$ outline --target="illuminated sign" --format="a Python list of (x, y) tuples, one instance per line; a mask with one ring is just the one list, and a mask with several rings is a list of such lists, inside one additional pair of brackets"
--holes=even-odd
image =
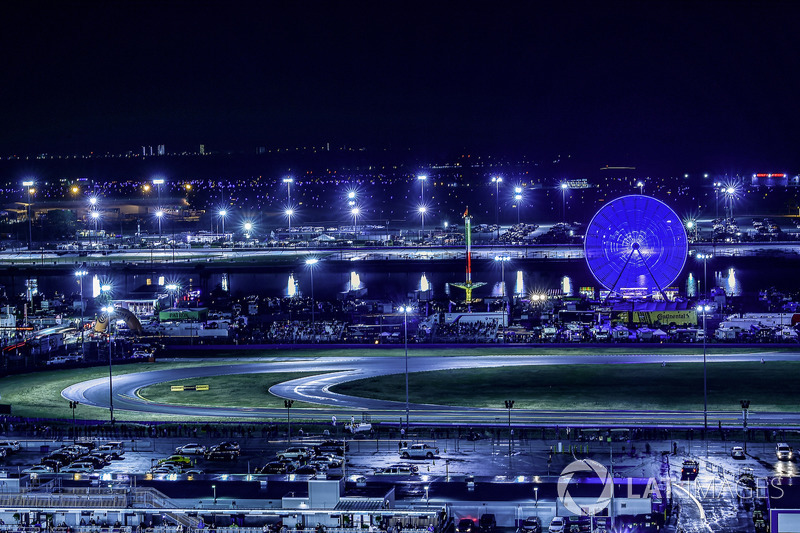
[(757, 173), (754, 177), (761, 178), (782, 178), (786, 177), (786, 173)]

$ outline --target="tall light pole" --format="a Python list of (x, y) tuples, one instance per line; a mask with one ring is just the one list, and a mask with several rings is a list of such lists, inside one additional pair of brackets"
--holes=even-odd
[(636, 185), (640, 190), (640, 195), (644, 194), (643, 193), (643, 189), (644, 185), (643, 181), (638, 181)]
[(733, 187), (728, 187), (725, 191), (727, 197), (729, 208), (729, 218), (733, 220), (733, 199), (736, 193), (736, 189)]
[(80, 324), (81, 338), (81, 353), (84, 354), (84, 311), (83, 288), (83, 278), (88, 272), (84, 270), (79, 270), (74, 273), (79, 278), (80, 286), (80, 296), (81, 318)]
[(291, 443), (291, 429), (290, 414), (290, 410), (295, 400), (287, 399), (284, 401), (284, 405), (287, 410), (287, 443)]
[(312, 301), (311, 305), (312, 317), (312, 328), (315, 322), (315, 311), (314, 288), (313, 276), (314, 266), (320, 261), (315, 258), (311, 258), (306, 260), (306, 264), (310, 270), (311, 292)]
[(291, 208), (287, 208), (284, 213), (287, 218), (288, 222), (288, 229), (291, 230), (291, 218), (295, 211)]
[(747, 430), (748, 424), (747, 425), (748, 414), (748, 410), (751, 404), (750, 400), (740, 400), (740, 404), (742, 408), (743, 412), (743, 420), (744, 442), (744, 452), (747, 453), (748, 429)]
[(697, 307), (697, 311), (702, 313), (703, 323), (703, 381), (704, 403), (704, 436), (708, 429), (708, 413), (707, 390), (707, 352), (706, 345), (707, 341), (706, 334), (707, 333), (706, 326), (706, 316), (711, 307), (707, 305), (701, 305)]
[(173, 283), (169, 283), (165, 287), (170, 294), (171, 300), (171, 307), (175, 307), (176, 300), (175, 296), (176, 292), (178, 292), (180, 288), (178, 284)]
[(406, 433), (408, 433), (409, 425), (409, 390), (408, 367), (408, 347), (407, 324), (408, 312), (413, 310), (410, 306), (401, 306), (400, 310), (404, 315), (404, 336), (405, 358), (405, 381), (406, 403), (405, 412), (406, 410)]
[(98, 234), (98, 222), (100, 217), (100, 213), (98, 211), (94, 210), (89, 214), (91, 218), (94, 222), (94, 239), (95, 243), (99, 243)]
[(417, 178), (421, 185), (421, 204), (425, 204), (424, 190), (424, 186), (425, 182), (427, 179), (427, 175), (418, 175)]
[(560, 186), (562, 193), (562, 215), (563, 219), (562, 222), (566, 224), (565, 201), (566, 192), (568, 188), (568, 184), (565, 182), (561, 182)]
[(225, 219), (227, 215), (228, 214), (226, 209), (222, 209), (219, 211), (219, 215), (221, 219), (222, 227), (222, 235), (223, 243), (226, 239), (225, 234)]
[(69, 406), (72, 411), (72, 416), (73, 422), (72, 426), (73, 434), (73, 442), (76, 443), (77, 441), (76, 422), (75, 415), (75, 411), (79, 404), (79, 401), (69, 401)]
[(245, 231), (245, 235), (246, 239), (250, 239), (253, 228), (253, 223), (249, 221), (248, 221), (243, 224), (243, 227)]
[(113, 425), (114, 421), (113, 392), (112, 347), (112, 324), (113, 326), (112, 316), (114, 312), (114, 307), (112, 302), (111, 304), (111, 285), (105, 284), (100, 287), (101, 293), (107, 295), (107, 306), (100, 309), (108, 315), (108, 355), (109, 377), (109, 399), (110, 421)]
[(514, 199), (517, 207), (518, 219), (517, 223), (519, 226), (520, 222), (520, 214), (521, 202), (523, 197), (522, 194), (523, 190), (522, 187), (517, 186), (516, 188), (515, 186), (515, 194)]
[(28, 251), (30, 252), (32, 245), (32, 225), (31, 216), (32, 212), (31, 207), (31, 196), (34, 191), (33, 187), (35, 181), (29, 180), (27, 181), (23, 181), (22, 185), (26, 188), (27, 194), (27, 214), (29, 230)]
[(505, 407), (508, 411), (508, 421), (509, 439), (509, 443), (510, 447), (513, 442), (511, 431), (511, 411), (514, 405), (515, 401), (513, 400), (505, 400), (504, 403)]
[(503, 342), (505, 342), (506, 316), (506, 292), (505, 285), (504, 268), (506, 263), (510, 261), (510, 257), (506, 256), (495, 256), (495, 261), (500, 263), (501, 267), (501, 292), (503, 304), (502, 326), (503, 328)]
[(281, 181), (287, 185), (287, 203), (290, 208), (292, 204), (291, 201), (291, 186), (293, 182), (294, 184), (294, 178), (290, 177), (286, 177)]
[(498, 239), (500, 234), (499, 225), (499, 187), (503, 180), (501, 176), (497, 176), (492, 178), (492, 183), (494, 183), (496, 187), (496, 225), (498, 226), (497, 235)]
[(421, 231), (420, 242), (424, 237), (424, 232), (425, 234), (424, 225), (425, 215), (427, 210), (426, 206), (423, 205), (418, 208), (418, 211), (421, 217)]
[(156, 178), (152, 180), (152, 183), (156, 186), (157, 190), (157, 194), (158, 204), (160, 207), (161, 203), (161, 196), (160, 196), (162, 184), (163, 186), (165, 182), (166, 181), (162, 178)]
[(360, 213), (360, 208), (356, 206), (351, 208), (351, 214), (353, 218), (354, 232), (354, 245), (357, 240), (357, 236), (358, 232), (357, 227), (357, 220)]
[(162, 237), (162, 219), (164, 215), (164, 211), (160, 209), (156, 211), (155, 215), (157, 219), (158, 223), (159, 235), (159, 239), (163, 238)]
[(698, 260), (703, 260), (704, 271), (704, 275), (703, 282), (705, 291), (708, 293), (708, 297), (710, 297), (710, 292), (707, 286), (707, 261), (713, 258), (713, 254), (704, 253), (700, 253), (696, 256)]

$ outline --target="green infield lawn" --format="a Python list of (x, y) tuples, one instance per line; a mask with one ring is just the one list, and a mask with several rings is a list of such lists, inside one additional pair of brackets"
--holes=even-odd
[[(108, 376), (108, 367), (100, 367), (55, 370), (9, 376), (0, 379), (0, 397), (4, 403), (12, 404), (12, 414), (17, 416), (71, 419), (72, 413), (68, 401), (61, 396), (61, 391), (70, 385), (83, 381)], [(117, 365), (114, 366), (114, 375), (192, 366), (198, 363), (144, 363)], [(79, 405), (76, 411), (76, 418), (99, 419), (107, 418), (108, 410), (83, 405)], [(121, 411), (114, 416), (121, 420), (138, 420), (144, 417), (136, 415), (131, 416)]]
[[(276, 384), (298, 378), (318, 374), (317, 372), (287, 372), (283, 373), (271, 373), (216, 376), (212, 378), (192, 378), (161, 383), (144, 388), (139, 391), (139, 396), (153, 402), (197, 406), (250, 407), (263, 407), (272, 408), (284, 406), (283, 399), (269, 393), (269, 388)], [(171, 391), (171, 385), (196, 385), (207, 383), (210, 387), (208, 391), (189, 391), (175, 392)], [(308, 408), (319, 407), (318, 405), (302, 402), (295, 402), (292, 408)]]
[[(702, 365), (695, 363), (669, 363), (665, 368), (658, 364), (625, 364), (536, 366), (493, 368), (411, 373), (409, 377), (410, 401), (416, 403), (485, 407), (502, 407), (504, 400), (515, 399), (515, 408), (553, 410), (573, 409), (600, 410), (610, 409), (697, 410), (703, 407), (703, 380)], [(739, 401), (744, 398), (752, 400), (752, 408), (761, 411), (800, 411), (800, 389), (796, 385), (800, 362), (738, 363), (709, 363), (708, 368), (708, 397), (710, 410), (734, 410), (739, 408)], [(359, 380), (332, 387), (332, 391), (343, 394), (405, 402), (405, 378), (403, 373), (379, 378)]]
[[(620, 364), (539, 366), (477, 369), (410, 374), (410, 400), (415, 403), (493, 407), (502, 406), (505, 399), (515, 399), (517, 408), (538, 409), (622, 409), (629, 408), (681, 410), (702, 408), (702, 365), (697, 363), (669, 363), (665, 368), (658, 365), (632, 365)], [(800, 367), (800, 362), (770, 361), (766, 363), (708, 363), (709, 409), (735, 410), (742, 398), (750, 398), (754, 409), (765, 411), (800, 411), (800, 390), (795, 383)], [(60, 391), (77, 382), (107, 376), (107, 367), (56, 370), (4, 377), (0, 381), (1, 401), (12, 405), (12, 413), (17, 416), (71, 419), (72, 412)], [(213, 386), (210, 392), (170, 392), (169, 387), (174, 384), (198, 384), (196, 379), (161, 384), (144, 389), (142, 396), (153, 402), (250, 407), (281, 407), (283, 402), (267, 392), (274, 383), (309, 374), (305, 373), (217, 376), (206, 384)], [(405, 401), (404, 375), (349, 382), (333, 389), (338, 393), (400, 401)], [(581, 353), (581, 349), (552, 348), (537, 350), (514, 348), (505, 351), (496, 347), (440, 350), (414, 348), (412, 355), (513, 355)], [(293, 356), (402, 356), (402, 350), (368, 350), (316, 349), (304, 351), (284, 350), (263, 350), (261, 354), (280, 360)], [(114, 375), (218, 363), (216, 357), (209, 359), (114, 365)], [(176, 416), (119, 411), (114, 414), (121, 420), (181, 420)], [(108, 410), (81, 405), (75, 411), (76, 417), (102, 420), (108, 417)], [(623, 348), (591, 349), (591, 353), (645, 353), (654, 350), (640, 344)], [(254, 362), (265, 359), (248, 357), (255, 355), (252, 351), (240, 352), (231, 350), (226, 364)], [(316, 407), (312, 404), (296, 403), (295, 408)], [(662, 353), (685, 353), (689, 350), (670, 350)]]

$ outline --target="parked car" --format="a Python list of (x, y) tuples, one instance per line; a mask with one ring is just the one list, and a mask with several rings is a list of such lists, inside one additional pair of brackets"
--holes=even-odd
[(549, 533), (565, 533), (566, 529), (566, 521), (564, 517), (556, 516), (552, 518), (548, 529)]
[(14, 452), (20, 450), (20, 443), (17, 441), (0, 441), (0, 449), (4, 449), (8, 452)]
[(183, 470), (183, 465), (175, 463), (169, 462), (165, 462), (151, 468), (149, 472), (153, 472), (156, 470), (165, 470), (169, 473), (181, 473)]
[(416, 475), (418, 472), (418, 468), (414, 465), (393, 465), (383, 468), (379, 468), (375, 470), (374, 475)]
[(306, 464), (298, 467), (294, 470), (293, 474), (306, 475), (313, 475), (320, 471), (315, 465), (310, 464)]
[(320, 465), (324, 465), (328, 469), (341, 468), (343, 463), (341, 459), (328, 455), (320, 455), (313, 458), (308, 462), (311, 464)]
[(542, 529), (541, 521), (540, 517), (536, 516), (532, 516), (527, 518), (520, 524), (519, 531), (521, 533), (541, 533)]
[(201, 445), (197, 443), (190, 443), (176, 448), (175, 451), (176, 454), (187, 455), (203, 455), (207, 450), (206, 446)]
[(65, 447), (58, 451), (66, 451), (75, 455), (79, 457), (86, 455), (92, 450), (89, 446), (78, 444), (73, 444)]
[(62, 465), (66, 465), (78, 459), (78, 457), (74, 455), (66, 453), (54, 452), (45, 457), (42, 462), (44, 465), (49, 460), (60, 463)]
[(402, 458), (433, 458), (439, 454), (439, 448), (431, 446), (427, 444), (413, 444), (409, 446), (403, 447), (398, 451)]
[(215, 460), (232, 461), (236, 460), (239, 456), (238, 450), (227, 450), (214, 447), (206, 452), (204, 456), (208, 460)]
[(277, 456), (280, 460), (289, 459), (301, 461), (308, 460), (311, 456), (311, 452), (309, 448), (303, 447), (290, 447), (278, 453)]
[(60, 469), (59, 473), (93, 473), (95, 470), (94, 466), (89, 462), (80, 461), (71, 464)]
[(34, 465), (20, 471), (24, 474), (41, 474), (54, 473), (55, 471), (53, 467), (42, 464)]
[(168, 474), (166, 475), (175, 474), (179, 474), (183, 472), (179, 469), (173, 469), (163, 465), (157, 467), (151, 468), (149, 471), (150, 474), (158, 475), (159, 474)]
[(286, 463), (278, 461), (273, 461), (267, 463), (260, 469), (255, 473), (268, 474), (283, 474), (292, 473), (294, 470), (294, 465), (291, 463)]
[(192, 458), (182, 455), (172, 455), (164, 459), (159, 460), (158, 465), (166, 462), (170, 462), (187, 466), (191, 466), (193, 462)]
[(123, 459), (125, 452), (123, 448), (113, 443), (109, 442), (98, 446), (94, 453), (103, 453), (111, 456), (112, 459)]
[(478, 528), (474, 520), (466, 518), (459, 521), (456, 527), (456, 533), (477, 533)]
[(494, 514), (490, 513), (484, 513), (480, 518), (479, 522), (479, 526), (482, 533), (493, 533), (497, 526), (496, 522), (496, 518)]
[(344, 455), (344, 452), (349, 450), (349, 445), (343, 441), (339, 440), (327, 440), (318, 445), (314, 446), (314, 449), (317, 454), (321, 454), (334, 453), (338, 455)]
[(230, 441), (225, 441), (213, 447), (225, 451), (236, 451), (237, 453), (241, 451), (240, 446), (238, 442)]
[(744, 459), (746, 456), (744, 450), (742, 446), (734, 446), (731, 450), (731, 457), (735, 459)]
[[(104, 468), (108, 464), (104, 458), (96, 456), (90, 454), (81, 458), (80, 463), (86, 463), (90, 464), (97, 470)], [(78, 464), (77, 462), (72, 464)]]
[(49, 467), (55, 472), (59, 472), (60, 470), (66, 463), (56, 459), (49, 458), (45, 458), (41, 461), (41, 465)]

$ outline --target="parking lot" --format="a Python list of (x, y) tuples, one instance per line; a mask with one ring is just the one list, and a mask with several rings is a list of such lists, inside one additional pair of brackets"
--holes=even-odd
[[(624, 442), (580, 442), (537, 440), (515, 441), (484, 439), (473, 441), (453, 439), (422, 439), (408, 443), (428, 446), (428, 454), (401, 458), (402, 441), (395, 439), (347, 440), (348, 451), (344, 455), (328, 452), (333, 457), (346, 459), (341, 467), (334, 466), (328, 472), (333, 475), (362, 476), (381, 475), (381, 471), (395, 465), (414, 467), (419, 476), (533, 476), (558, 475), (563, 468), (576, 458), (591, 457), (605, 464), (613, 458), (615, 475), (645, 477), (663, 475), (661, 459), (665, 453), (675, 458), (694, 457), (706, 462), (719, 464), (718, 468), (734, 472), (746, 467), (752, 468), (756, 476), (783, 475), (793, 476), (797, 474), (796, 457), (788, 461), (777, 461), (774, 443), (750, 444), (745, 457), (738, 459), (731, 457), (732, 443), (720, 442), (684, 441), (673, 446), (669, 442), (651, 444), (648, 452), (644, 445), (637, 447)], [(328, 437), (308, 436), (289, 442), (285, 439), (243, 438), (235, 439), (240, 446), (240, 454), (232, 460), (211, 460), (200, 454), (187, 454), (188, 461), (183, 470), (191, 470), (194, 474), (215, 475), (257, 474), (267, 462), (277, 461), (282, 452), (291, 447), (307, 447), (312, 456), (314, 446), (324, 442)], [(113, 460), (98, 471), (108, 473), (146, 474), (163, 460), (175, 454), (175, 449), (191, 442), (209, 448), (223, 441), (206, 439), (159, 438), (124, 441), (125, 452), (123, 458)], [(20, 440), (21, 449), (4, 457), (2, 469), (11, 474), (19, 473), (61, 447), (73, 443), (35, 440)], [(291, 460), (294, 469), (305, 464), (307, 459)], [(680, 472), (680, 464), (675, 464), (672, 475)]]

